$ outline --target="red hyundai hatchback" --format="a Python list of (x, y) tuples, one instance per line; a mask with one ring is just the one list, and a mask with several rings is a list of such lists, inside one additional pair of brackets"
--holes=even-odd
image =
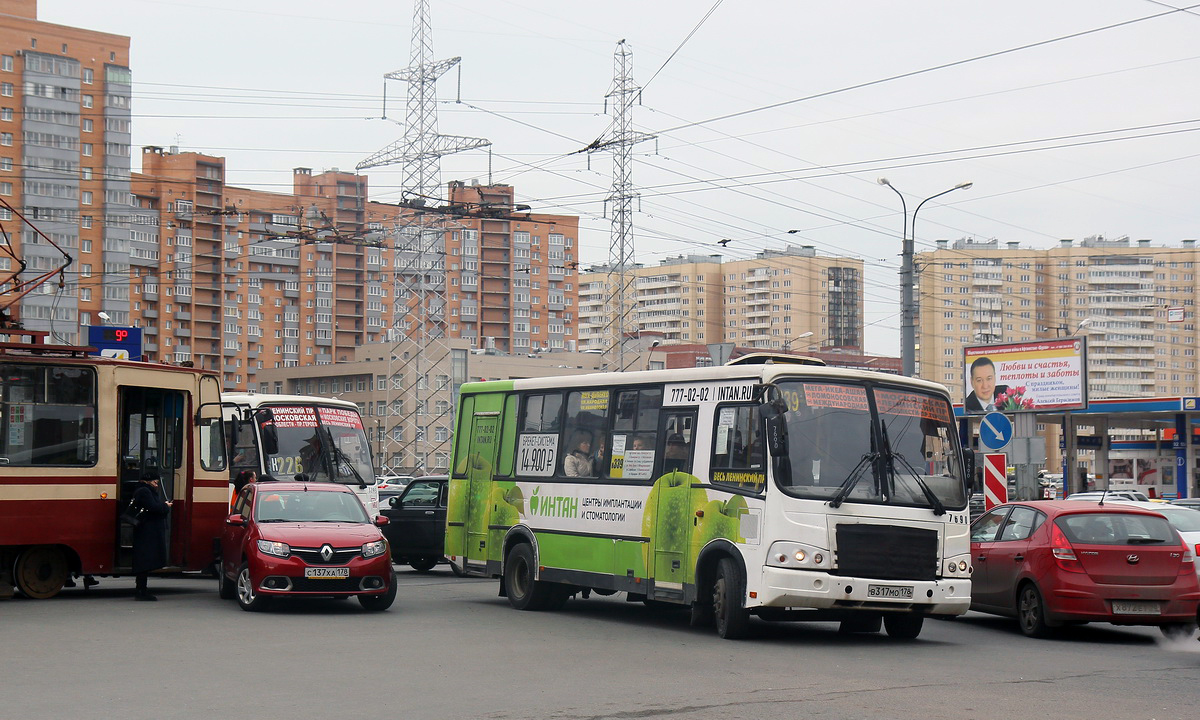
[(219, 597), (226, 599), (236, 598), (243, 610), (260, 610), (272, 598), (291, 596), (356, 596), (365, 610), (381, 611), (391, 607), (397, 593), (389, 546), (379, 530), (389, 519), (379, 516), (372, 523), (357, 496), (343, 485), (326, 483), (270, 482), (246, 485), (238, 496), (221, 535), (218, 580)]
[(1023, 633), (1031, 637), (1045, 636), (1056, 626), (1099, 621), (1123, 625), (1157, 625), (1168, 635), (1190, 633), (1200, 599), (1193, 554), (1165, 518), (1153, 512), (1127, 506), (1078, 501), (1040, 501), (1003, 504), (982, 515), (971, 526), (971, 545), (974, 564), (971, 610), (1016, 617)]

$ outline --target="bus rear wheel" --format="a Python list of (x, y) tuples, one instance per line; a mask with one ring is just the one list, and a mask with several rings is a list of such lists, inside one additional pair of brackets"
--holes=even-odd
[(528, 543), (521, 542), (510, 548), (505, 560), (504, 569), (505, 588), (510, 603), (516, 610), (539, 610), (546, 609), (553, 599), (553, 588), (549, 584), (535, 579), (535, 563), (532, 548)]
[(60, 592), (71, 574), (66, 555), (60, 548), (49, 546), (35, 546), (26, 549), (18, 556), (14, 568), (14, 578), (16, 586), (24, 596), (34, 599), (46, 599), (54, 596)]

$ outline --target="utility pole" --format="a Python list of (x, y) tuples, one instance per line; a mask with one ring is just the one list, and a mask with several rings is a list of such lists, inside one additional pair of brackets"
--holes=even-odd
[(625, 336), (629, 325), (629, 316), (635, 303), (631, 289), (634, 248), (632, 229), (632, 204), (637, 195), (633, 188), (632, 177), (632, 149), (635, 144), (655, 137), (633, 130), (632, 107), (642, 88), (634, 83), (632, 53), (624, 40), (620, 40), (614, 54), (614, 75), (612, 85), (605, 99), (612, 99), (612, 119), (611, 132), (590, 144), (586, 151), (611, 150), (613, 155), (613, 183), (607, 202), (612, 211), (608, 273), (609, 301), (606, 307), (612, 341), (608, 350), (616, 350), (617, 370), (625, 370)]
[[(405, 463), (418, 474), (429, 472), (433, 439), (429, 419), (436, 419), (434, 398), (439, 386), (432, 371), (451, 354), (446, 335), (447, 294), (446, 290), (445, 239), (449, 224), (441, 215), (399, 210), (394, 226), (393, 323), (386, 340), (395, 344), (389, 352), (389, 376), (386, 383), (387, 416), (397, 415), (394, 402), (404, 403), (402, 438), (386, 433), (387, 450), (396, 441), (410, 453), (413, 461)], [(402, 164), (402, 197), (409, 207), (437, 203), (442, 191), (440, 160), (443, 156), (490, 146), (490, 141), (480, 138), (438, 134), (436, 80), (460, 62), (460, 56), (434, 62), (429, 0), (415, 1), (409, 67), (383, 75), (385, 80), (403, 81), (408, 85), (403, 137), (357, 164), (357, 169)], [(397, 357), (397, 349), (402, 342), (411, 340), (412, 348), (407, 359)], [(400, 372), (404, 376), (400, 384), (393, 380)]]

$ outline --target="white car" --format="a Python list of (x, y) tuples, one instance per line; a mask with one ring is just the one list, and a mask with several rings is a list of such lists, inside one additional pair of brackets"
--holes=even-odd
[[(1164, 516), (1180, 535), (1189, 549), (1195, 554), (1200, 554), (1200, 513), (1188, 508), (1162, 503), (1115, 500), (1113, 504), (1128, 505), (1158, 513)], [(1200, 566), (1195, 569), (1200, 575)]]
[[(1097, 491), (1091, 491), (1070, 494), (1072, 495), (1065, 499), (1098, 502), (1103, 499), (1105, 502), (1119, 500), (1124, 501), (1145, 502), (1149, 502), (1149, 498), (1144, 493), (1134, 490), (1121, 490)], [(1161, 505), (1155, 502), (1156, 507)]]
[(413, 476), (402, 475), (382, 475), (377, 477), (377, 486), (380, 491), (391, 489), (403, 489), (413, 478)]

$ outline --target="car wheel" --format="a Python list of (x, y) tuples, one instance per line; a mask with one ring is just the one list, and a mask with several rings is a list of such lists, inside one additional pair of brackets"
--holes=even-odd
[(1168, 623), (1159, 626), (1160, 631), (1167, 639), (1176, 640), (1185, 640), (1190, 638), (1197, 628), (1196, 624), (1188, 623)]
[[(839, 634), (875, 633), (880, 631), (883, 621), (883, 616), (879, 614), (865, 613), (860, 612), (851, 615), (839, 623)], [(890, 628), (889, 635), (891, 635)]]
[(358, 598), (360, 604), (365, 610), (375, 612), (385, 611), (393, 605), (397, 592), (397, 584), (395, 572), (390, 573), (388, 589), (385, 593), (372, 595), (359, 595)]
[(1050, 626), (1046, 623), (1044, 604), (1042, 597), (1036, 586), (1032, 582), (1024, 584), (1018, 593), (1017, 616), (1021, 631), (1028, 637), (1045, 637), (1050, 634)]
[(712, 593), (712, 608), (717, 634), (723, 639), (739, 639), (746, 636), (749, 626), (749, 611), (743, 606), (744, 590), (744, 582), (734, 560), (727, 557), (719, 561)]
[(237, 593), (237, 589), (235, 583), (231, 582), (225, 574), (222, 561), (218, 560), (216, 564), (217, 572), (218, 595), (220, 599), (225, 600), (235, 599)]
[(535, 566), (532, 547), (527, 543), (522, 542), (513, 546), (507, 555), (504, 566), (505, 585), (510, 605), (519, 610), (541, 610), (546, 608), (553, 589), (549, 584), (535, 579)]
[(236, 596), (239, 606), (244, 610), (253, 612), (264, 609), (269, 599), (257, 593), (251, 578), (248, 564), (243, 563), (238, 572), (236, 586)]
[(918, 637), (923, 627), (924, 615), (916, 613), (888, 613), (883, 618), (883, 623), (889, 637), (899, 639), (910, 640)]
[(427, 572), (437, 565), (438, 559), (430, 556), (424, 556), (415, 558), (409, 562), (410, 567), (419, 572)]

